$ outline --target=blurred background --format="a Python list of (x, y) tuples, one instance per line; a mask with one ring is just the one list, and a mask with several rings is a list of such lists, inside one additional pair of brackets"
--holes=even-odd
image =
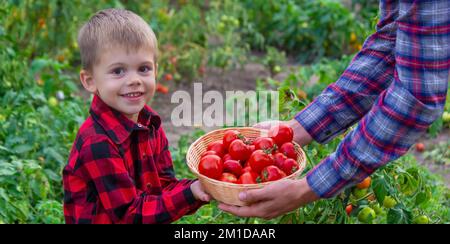
[[(282, 119), (289, 119), (310, 102), (329, 84), (336, 80), (363, 45), (365, 38), (374, 32), (378, 17), (378, 1), (346, 0), (280, 0), (276, 1), (254, 0), (199, 0), (141, 1), (133, 0), (73, 1), (51, 0), (44, 1), (22, 0), (0, 0), (0, 223), (63, 223), (61, 171), (67, 161), (69, 153), (79, 127), (87, 117), (91, 97), (81, 87), (78, 77), (80, 66), (80, 56), (76, 40), (78, 29), (96, 12), (105, 8), (126, 8), (140, 15), (155, 30), (160, 46), (157, 93), (150, 105), (161, 115), (169, 139), (177, 176), (192, 178), (185, 161), (185, 154), (191, 142), (212, 128), (173, 127), (170, 120), (171, 113), (176, 104), (170, 104), (171, 94), (179, 89), (193, 92), (193, 82), (201, 82), (204, 90), (278, 90), (280, 95), (280, 112)], [(371, 223), (415, 223), (419, 222), (444, 223), (449, 222), (450, 104), (447, 98), (446, 111), (430, 128), (424, 138), (404, 157), (378, 171), (373, 175), (371, 188), (362, 190), (349, 189), (334, 199), (318, 201), (294, 212), (270, 221), (253, 218), (237, 218), (218, 210), (215, 203), (202, 207), (195, 215), (182, 218), (178, 223), (364, 223), (365, 219), (359, 218), (360, 210), (369, 207), (377, 213)], [(342, 138), (341, 136), (326, 145), (313, 144), (304, 149), (309, 157), (309, 168), (334, 151)], [(384, 205), (387, 196), (395, 200), (395, 206)], [(346, 213), (345, 207), (353, 205), (353, 211)]]

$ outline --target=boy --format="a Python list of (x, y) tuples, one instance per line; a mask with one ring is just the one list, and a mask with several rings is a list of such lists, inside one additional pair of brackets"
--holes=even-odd
[(174, 175), (172, 161), (168, 146), (168, 141), (161, 126), (161, 119), (147, 104), (154, 95), (155, 87), (157, 51), (157, 40), (149, 25), (140, 17), (128, 10), (108, 9), (97, 13), (81, 28), (78, 38), (83, 68), (79, 74), (83, 87), (94, 95), (88, 119), (82, 124), (72, 148), (68, 164), (63, 170), (64, 200), (64, 212), (66, 223), (169, 223), (178, 219), (184, 215), (193, 213), (205, 202), (210, 201), (210, 196), (204, 192), (199, 182), (190, 180), (177, 180)]

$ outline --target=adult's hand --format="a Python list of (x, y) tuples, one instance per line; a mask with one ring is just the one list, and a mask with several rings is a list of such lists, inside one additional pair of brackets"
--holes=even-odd
[(219, 208), (234, 215), (244, 217), (258, 217), (266, 219), (271, 219), (287, 213), (316, 200), (320, 198), (312, 191), (307, 182), (305, 177), (299, 180), (292, 180), (286, 179), (275, 182), (263, 188), (259, 189), (250, 190), (243, 192), (239, 195), (240, 200), (248, 203), (251, 205), (242, 207), (229, 205), (222, 203), (219, 204)]
[(293, 140), (299, 144), (300, 146), (304, 146), (310, 143), (313, 139), (310, 135), (299, 122), (294, 119), (287, 121), (267, 121), (256, 124), (253, 126), (256, 128), (264, 129), (268, 130), (272, 127), (281, 124), (285, 124), (289, 126), (293, 129), (294, 135), (294, 136)]

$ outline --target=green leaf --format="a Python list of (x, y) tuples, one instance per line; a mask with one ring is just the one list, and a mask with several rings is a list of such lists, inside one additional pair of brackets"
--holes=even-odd
[(390, 224), (410, 224), (412, 220), (412, 216), (411, 212), (405, 209), (398, 205), (395, 207), (390, 209), (387, 216), (387, 223)]
[(53, 181), (57, 181), (57, 182), (61, 181), (62, 176), (49, 169), (45, 169), (44, 171), (48, 178)]
[(9, 149), (5, 147), (0, 145), (0, 150), (7, 151), (5, 152), (11, 153), (13, 152)]
[(15, 146), (13, 149), (13, 151), (17, 154), (23, 154), (28, 152), (32, 150), (33, 148), (33, 146), (29, 144), (23, 144), (21, 145)]
[(16, 168), (12, 165), (9, 163), (2, 163), (0, 166), (0, 176), (7, 176), (14, 175), (16, 172)]
[(52, 158), (60, 164), (62, 164), (61, 165), (65, 163), (65, 158), (53, 148), (45, 148), (44, 150), (44, 154), (48, 155), (48, 158)]
[(32, 61), (31, 66), (31, 70), (32, 74), (35, 74), (44, 68), (48, 66), (49, 66), (49, 60), (45, 59), (36, 59)]
[(383, 202), (383, 201), (385, 197), (388, 193), (388, 184), (387, 182), (383, 176), (373, 179), (372, 185), (373, 189), (374, 192), (378, 202)]
[(9, 200), (8, 194), (7, 196), (5, 189), (4, 188), (0, 188), (0, 198), (1, 198), (6, 202), (10, 201)]

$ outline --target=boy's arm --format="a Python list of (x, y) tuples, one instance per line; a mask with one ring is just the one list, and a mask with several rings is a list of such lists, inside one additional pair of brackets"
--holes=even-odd
[(373, 108), (361, 121), (354, 131), (348, 134), (340, 144), (337, 150), (308, 173), (307, 180), (312, 189), (321, 197), (331, 197), (337, 194), (345, 187), (360, 181), (385, 164), (396, 159), (404, 154), (426, 130), (432, 122), (442, 114), (448, 90), (448, 85), (450, 62), (450, 6), (448, 0), (437, 0), (435, 1), (401, 1), (400, 6), (401, 16), (397, 19), (398, 25), (396, 53), (395, 57), (396, 61), (395, 80), (386, 91), (381, 94)]
[(361, 51), (356, 55), (348, 67), (338, 80), (334, 83), (329, 85), (317, 98), (298, 114), (295, 118), (318, 143), (325, 143), (343, 132), (366, 114), (372, 106), (375, 100), (389, 85), (393, 79), (395, 60), (395, 45), (397, 25), (396, 20), (398, 16), (398, 0), (387, 0), (385, 1), (380, 1), (380, 20), (377, 25), (377, 31), (366, 40)]
[(190, 182), (186, 181), (180, 183), (170, 191), (165, 191), (160, 195), (152, 195), (144, 191), (137, 189), (126, 168), (125, 164), (114, 143), (106, 138), (97, 142), (84, 145), (79, 152), (79, 163), (75, 173), (93, 184), (97, 193), (101, 203), (114, 223), (169, 223), (174, 221), (191, 212), (193, 207), (198, 205), (190, 189)]
[[(161, 145), (161, 150), (157, 158), (157, 163), (159, 170), (158, 174), (159, 174), (161, 185), (163, 188), (163, 192), (169, 192), (180, 187), (185, 188), (190, 188), (190, 185), (196, 180), (180, 179), (180, 180), (176, 178), (171, 155), (169, 148), (169, 144), (163, 128), (161, 126), (158, 131), (159, 142)], [(188, 214), (195, 212), (201, 206), (207, 202), (200, 201), (196, 200), (196, 203), (191, 206), (192, 208)]]

